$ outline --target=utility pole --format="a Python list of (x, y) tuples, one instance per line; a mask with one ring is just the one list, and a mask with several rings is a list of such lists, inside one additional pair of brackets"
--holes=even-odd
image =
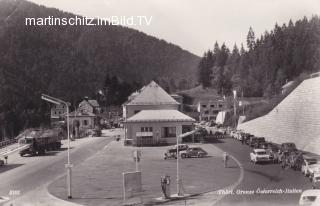
[(237, 91), (235, 90), (233, 90), (234, 100), (234, 128), (238, 127), (237, 126), (236, 115), (236, 103)]

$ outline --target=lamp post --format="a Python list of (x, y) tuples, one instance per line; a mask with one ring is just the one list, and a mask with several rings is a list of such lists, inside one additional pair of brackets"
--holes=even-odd
[(235, 90), (233, 90), (234, 100), (234, 122), (235, 120), (234, 125), (235, 129), (237, 125), (236, 120), (236, 105), (237, 91)]
[(67, 178), (68, 194), (68, 198), (71, 199), (72, 197), (71, 182), (71, 178), (72, 170), (71, 172), (72, 164), (70, 164), (70, 139), (69, 122), (69, 112), (68, 103), (64, 101), (57, 98), (52, 97), (44, 94), (41, 94), (41, 99), (54, 104), (59, 105), (63, 104), (66, 106), (67, 120), (67, 131), (68, 143), (67, 160), (66, 169), (67, 167)]

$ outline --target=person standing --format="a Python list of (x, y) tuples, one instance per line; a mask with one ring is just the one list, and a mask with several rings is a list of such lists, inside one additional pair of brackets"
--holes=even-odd
[(229, 154), (228, 156), (227, 152), (224, 152), (223, 156), (224, 166), (226, 169), (227, 167), (227, 163), (229, 158)]

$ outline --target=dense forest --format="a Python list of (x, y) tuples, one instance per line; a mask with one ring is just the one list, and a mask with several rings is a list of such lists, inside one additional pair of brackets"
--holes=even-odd
[(49, 119), (49, 105), (40, 100), (40, 94), (45, 93), (69, 101), (72, 105), (72, 109), (85, 95), (91, 98), (98, 97), (101, 92), (104, 96), (102, 103), (119, 105), (125, 101), (128, 94), (139, 87), (153, 79), (157, 79), (162, 84), (172, 88), (188, 88), (196, 82), (196, 77), (190, 74), (196, 73), (197, 66), (201, 58), (177, 46), (135, 30), (120, 26), (25, 26), (25, 17), (74, 17), (74, 15), (55, 9), (37, 5), (23, 0), (0, 0), (0, 125), (11, 135), (24, 128), (37, 126)]
[(254, 30), (250, 27), (246, 41), (246, 49), (242, 44), (239, 49), (237, 45), (233, 47), (232, 51), (223, 44), (221, 46), (216, 42), (213, 49), (206, 52), (199, 63), (198, 72), (199, 82), (205, 87), (215, 88), (221, 94), (225, 94), (230, 95), (232, 90), (237, 90), (240, 95), (242, 92), (245, 97), (271, 97), (278, 94), (282, 86), (288, 81), (320, 70), (320, 20), (318, 16), (314, 16), (308, 20), (306, 17), (293, 23), (291, 20), (286, 24), (280, 26), (276, 24), (273, 30), (269, 32), (267, 31), (259, 37), (255, 36)]

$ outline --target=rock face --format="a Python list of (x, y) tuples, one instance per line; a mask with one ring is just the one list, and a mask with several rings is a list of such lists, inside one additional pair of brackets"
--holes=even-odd
[(315, 77), (304, 81), (290, 94), (269, 113), (262, 117), (238, 125), (238, 129), (242, 129), (246, 132), (250, 133), (256, 136), (261, 136), (266, 138), (266, 140), (277, 143), (290, 142), (294, 142), (299, 149), (318, 154), (320, 154), (320, 77)]

